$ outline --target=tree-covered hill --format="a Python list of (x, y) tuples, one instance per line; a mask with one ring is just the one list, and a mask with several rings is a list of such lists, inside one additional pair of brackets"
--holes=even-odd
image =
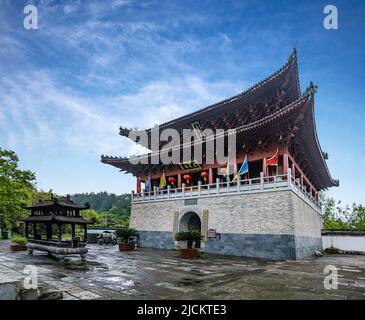
[(75, 202), (81, 204), (88, 202), (90, 204), (90, 208), (97, 211), (108, 211), (112, 210), (117, 211), (122, 215), (129, 215), (130, 211), (131, 201), (129, 194), (116, 195), (112, 193), (102, 192), (97, 193), (91, 192), (93, 193), (80, 193), (71, 195), (71, 199)]
[(90, 210), (83, 211), (82, 214), (85, 218), (90, 219), (96, 219), (96, 225), (103, 225), (107, 224), (109, 226), (125, 225), (126, 227), (129, 223), (129, 219), (131, 208), (131, 198), (129, 194), (116, 195), (112, 193), (103, 192), (95, 193), (82, 193), (71, 195), (71, 199), (75, 202), (81, 204), (86, 203), (86, 202), (90, 204)]

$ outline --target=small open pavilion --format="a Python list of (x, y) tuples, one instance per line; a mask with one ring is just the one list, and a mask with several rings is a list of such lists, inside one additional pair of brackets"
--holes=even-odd
[[(61, 199), (54, 198), (48, 201), (41, 201), (30, 206), (26, 206), (25, 209), (31, 210), (31, 214), (23, 220), (25, 224), (25, 235), (28, 240), (27, 247), (30, 254), (35, 250), (43, 251), (56, 256), (62, 259), (66, 255), (80, 255), (83, 260), (89, 250), (86, 248), (87, 240), (87, 225), (94, 222), (84, 219), (80, 214), (80, 210), (85, 210), (90, 208), (90, 204), (79, 205), (75, 203), (68, 197)], [(71, 225), (71, 240), (62, 240), (63, 228), (66, 225)], [(83, 237), (76, 237), (75, 226), (81, 226), (83, 230)]]

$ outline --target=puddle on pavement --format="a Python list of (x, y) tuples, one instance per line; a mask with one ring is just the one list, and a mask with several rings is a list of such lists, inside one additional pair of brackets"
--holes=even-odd
[(61, 261), (60, 265), (64, 267), (66, 270), (77, 271), (92, 271), (105, 270), (109, 270), (109, 268), (107, 264), (101, 263), (94, 261), (84, 261), (71, 259), (67, 259), (62, 263)]
[(201, 279), (186, 278), (182, 278), (177, 284), (179, 286), (192, 286), (203, 283), (203, 280)]

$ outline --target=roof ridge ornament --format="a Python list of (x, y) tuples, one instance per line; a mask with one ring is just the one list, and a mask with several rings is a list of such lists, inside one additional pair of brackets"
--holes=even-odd
[(288, 63), (289, 63), (296, 59), (297, 57), (297, 49), (294, 47), (288, 59)]
[(306, 90), (305, 89), (304, 95), (310, 95), (312, 99), (317, 92), (318, 88), (318, 87), (319, 86), (315, 85), (311, 80), (309, 84), (309, 85)]

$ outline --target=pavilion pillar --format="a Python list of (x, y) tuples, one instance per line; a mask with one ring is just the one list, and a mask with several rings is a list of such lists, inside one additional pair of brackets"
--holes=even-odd
[(29, 224), (27, 220), (25, 223), (25, 236), (27, 240), (29, 237)]
[(50, 223), (46, 223), (46, 236), (47, 240), (53, 239), (52, 238), (52, 227)]
[(282, 174), (287, 174), (289, 163), (288, 154), (288, 150), (286, 146), (283, 151), (283, 161)]
[(178, 180), (177, 178), (178, 185), (178, 189), (181, 189), (182, 185), (182, 176), (179, 172), (178, 175)]
[(72, 239), (75, 238), (75, 224), (71, 224), (72, 234)]
[(58, 241), (61, 242), (62, 240), (62, 225), (60, 224), (58, 224)]
[(84, 229), (84, 242), (87, 242), (87, 224), (85, 224), (83, 225)]
[(304, 186), (304, 177), (302, 173), (300, 176), (300, 180), (301, 186)]
[(36, 223), (34, 221), (33, 226), (33, 239), (36, 239), (37, 231)]
[(209, 185), (212, 185), (214, 182), (213, 172), (213, 168), (209, 168)]

